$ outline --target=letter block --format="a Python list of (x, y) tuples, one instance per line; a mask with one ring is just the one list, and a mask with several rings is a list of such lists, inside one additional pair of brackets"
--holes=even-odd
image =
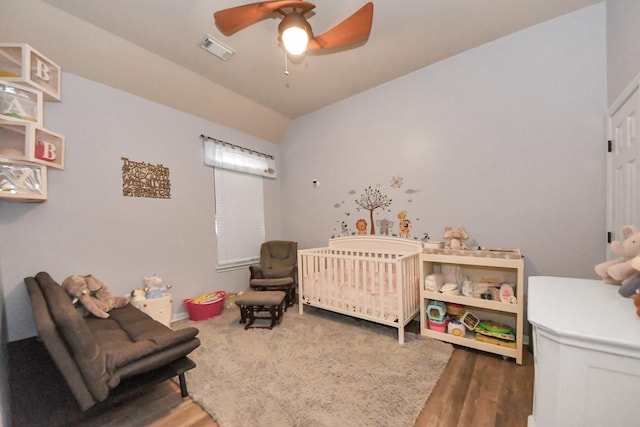
[(4, 200), (41, 202), (47, 199), (47, 168), (43, 165), (36, 164), (5, 159), (0, 159), (0, 198)]
[(10, 82), (0, 80), (0, 120), (7, 121), (12, 121), (24, 123), (35, 123), (41, 126), (43, 125), (43, 96), (41, 91), (27, 86), (20, 85)]
[(16, 123), (0, 120), (0, 157), (7, 159), (33, 162), (59, 169), (64, 169), (65, 147), (65, 139), (63, 136), (37, 125), (28, 123)]
[(9, 43), (0, 43), (0, 78), (4, 79), (11, 82), (20, 82), (25, 83), (30, 86), (43, 92), (45, 101), (52, 101), (59, 102), (61, 98), (61, 67), (56, 64), (27, 44)]

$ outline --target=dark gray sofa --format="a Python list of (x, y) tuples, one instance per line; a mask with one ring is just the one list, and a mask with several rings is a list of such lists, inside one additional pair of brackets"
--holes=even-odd
[(200, 345), (197, 329), (192, 327), (176, 330), (172, 330), (131, 305), (111, 310), (109, 319), (102, 319), (91, 316), (85, 317), (77, 310), (67, 292), (46, 272), (41, 272), (33, 277), (26, 277), (25, 281), (31, 301), (37, 332), (82, 410), (86, 410), (97, 403), (105, 401), (123, 380), (148, 379), (153, 371), (163, 372), (167, 379), (174, 375), (179, 377), (183, 397), (187, 394), (184, 372), (196, 366), (186, 356)]

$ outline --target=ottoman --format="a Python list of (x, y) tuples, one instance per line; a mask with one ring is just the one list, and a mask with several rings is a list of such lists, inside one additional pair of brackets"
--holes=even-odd
[[(249, 328), (261, 328), (272, 329), (275, 325), (280, 323), (283, 313), (285, 302), (286, 293), (283, 291), (261, 291), (247, 290), (240, 294), (235, 299), (235, 304), (240, 308), (241, 314), (240, 324), (245, 324), (245, 331)], [(256, 319), (271, 319), (271, 326), (252, 326)], [(269, 312), (269, 316), (256, 316), (261, 312)]]
[(293, 277), (288, 276), (281, 278), (270, 278), (250, 279), (250, 288), (259, 291), (282, 291), (286, 292), (286, 302), (284, 310), (293, 305), (295, 301), (296, 289), (297, 285), (293, 278)]

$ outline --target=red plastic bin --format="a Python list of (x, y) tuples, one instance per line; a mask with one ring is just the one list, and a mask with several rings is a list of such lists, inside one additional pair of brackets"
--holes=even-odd
[(184, 299), (183, 302), (186, 307), (190, 320), (197, 321), (206, 320), (210, 318), (215, 317), (221, 314), (224, 307), (224, 302), (226, 298), (226, 291), (217, 291), (222, 297), (221, 299), (207, 303), (193, 303), (191, 298)]

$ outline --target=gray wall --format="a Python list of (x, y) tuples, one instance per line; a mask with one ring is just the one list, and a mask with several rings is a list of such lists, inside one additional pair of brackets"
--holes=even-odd
[[(113, 293), (124, 294), (143, 285), (143, 277), (156, 274), (172, 285), (173, 309), (176, 316), (184, 315), (183, 298), (221, 289), (235, 293), (248, 287), (249, 269), (216, 274), (216, 244), (213, 223), (214, 208), (213, 169), (203, 165), (201, 133), (270, 154), (277, 154), (275, 145), (126, 93), (64, 72), (61, 103), (45, 103), (45, 126), (67, 137), (65, 170), (49, 169), (49, 200), (41, 204), (0, 202), (0, 251), (3, 255), (0, 265), (3, 278), (10, 341), (34, 335), (35, 331), (23, 277), (47, 270), (60, 283), (67, 275), (92, 273), (102, 280)], [(170, 169), (171, 200), (122, 197), (122, 157), (141, 162), (164, 165)], [(278, 182), (265, 180), (265, 193), (268, 237), (280, 237), (280, 207)]]
[(609, 0), (606, 2), (607, 8), (607, 65), (608, 87), (608, 104), (612, 103), (640, 72), (640, 2), (636, 0)]
[[(299, 238), (301, 248), (326, 245), (327, 239), (339, 230), (339, 222), (346, 221), (353, 231), (357, 218), (368, 218), (368, 212), (358, 211), (354, 201), (369, 184), (394, 200), (386, 212), (378, 209), (376, 218), (394, 219), (397, 233), (397, 213), (406, 209), (416, 237), (427, 231), (435, 240), (440, 240), (445, 226), (465, 226), (471, 237), (470, 244), (520, 248), (525, 256), (525, 275), (551, 275), (596, 278), (592, 268), (604, 257), (605, 203), (605, 173), (606, 57), (605, 4), (601, 3), (520, 32), (443, 61), (296, 120), (289, 128), (281, 144), (283, 210), (284, 235)], [(389, 185), (393, 176), (404, 178), (400, 190)], [(321, 184), (315, 189), (310, 182), (316, 178)]]

